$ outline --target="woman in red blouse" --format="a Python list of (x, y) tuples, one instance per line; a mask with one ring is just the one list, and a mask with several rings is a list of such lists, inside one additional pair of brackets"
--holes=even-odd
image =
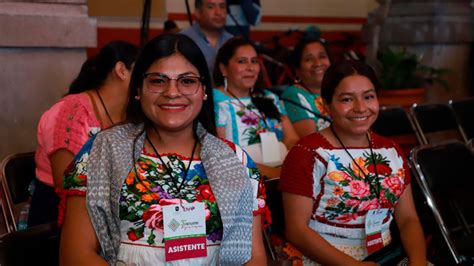
[(302, 139), (290, 152), (283, 166), (280, 187), (283, 192), (283, 199), (285, 211), (286, 232), (288, 240), (303, 253), (305, 265), (319, 264), (344, 265), (376, 265), (376, 262), (361, 262), (370, 254), (391, 243), (390, 224), (394, 217), (400, 231), (401, 240), (411, 265), (426, 265), (425, 249), (423, 233), (414, 205), (411, 191), (409, 171), (403, 154), (395, 143), (370, 131), (371, 126), (377, 117), (379, 109), (376, 90), (381, 87), (371, 68), (362, 62), (345, 62), (328, 68), (323, 80), (321, 93), (333, 120), (330, 127)]

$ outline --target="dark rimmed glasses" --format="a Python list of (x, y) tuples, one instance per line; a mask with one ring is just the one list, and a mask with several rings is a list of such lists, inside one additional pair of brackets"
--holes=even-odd
[(175, 78), (171, 78), (165, 75), (160, 73), (151, 72), (149, 73), (144, 73), (143, 75), (145, 88), (152, 93), (161, 94), (165, 92), (169, 87), (172, 80), (176, 80), (176, 85), (179, 92), (183, 95), (192, 95), (196, 94), (201, 86), (203, 80), (201, 77), (193, 76), (182, 76)]

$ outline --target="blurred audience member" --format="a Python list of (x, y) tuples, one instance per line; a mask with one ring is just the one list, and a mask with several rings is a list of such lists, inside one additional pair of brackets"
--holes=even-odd
[(35, 157), (36, 169), (35, 189), (33, 193), (28, 222), (29, 226), (55, 221), (57, 219), (59, 199), (55, 193), (54, 187), (61, 188), (65, 169), (71, 163), (74, 156), (89, 138), (101, 130), (123, 121), (125, 117), (129, 83), (132, 67), (138, 54), (138, 49), (135, 45), (121, 41), (115, 41), (104, 46), (96, 57), (89, 59), (83, 64), (79, 74), (72, 83), (66, 96), (59, 101), (43, 114), (38, 125), (37, 134), (37, 140), (38, 144)]
[(323, 129), (329, 125), (328, 120), (328, 115), (323, 103), (320, 93), (321, 83), (326, 70), (331, 65), (327, 50), (320, 39), (308, 39), (304, 38), (296, 45), (293, 53), (291, 62), (296, 74), (295, 84), (286, 89), (282, 95), (282, 99), (288, 112), (288, 115), (295, 129), (300, 137), (302, 137)]
[(397, 144), (370, 131), (371, 126), (377, 118), (379, 110), (377, 92), (381, 86), (372, 69), (361, 61), (349, 61), (329, 67), (322, 82), (321, 93), (333, 121), (330, 127), (306, 137), (299, 141), (289, 153), (282, 170), (280, 187), (283, 192), (283, 200), (287, 238), (304, 256), (304, 265), (380, 265), (371, 261), (361, 261), (376, 251), (383, 251), (385, 260), (397, 254), (396, 249), (386, 248), (392, 241), (391, 223), (396, 222), (404, 249), (408, 257), (409, 264), (398, 264), (403, 258), (396, 258), (397, 262), (389, 265), (427, 265), (423, 232), (415, 209), (410, 182), (410, 171), (404, 156)]
[(222, 44), (233, 36), (224, 29), (227, 12), (226, 0), (195, 0), (195, 10), (194, 14), (196, 19), (195, 23), (190, 27), (180, 32), (190, 37), (199, 46), (205, 57), (210, 73), (213, 73), (215, 58), (218, 50), (222, 45)]
[(175, 21), (171, 20), (167, 20), (164, 22), (163, 33), (164, 34), (175, 34), (179, 32), (180, 30)]
[(213, 91), (218, 136), (229, 140), (241, 146), (246, 150), (258, 166), (262, 174), (269, 178), (279, 177), (282, 164), (287, 152), (297, 141), (298, 137), (277, 95), (269, 91), (256, 88), (254, 86), (260, 71), (260, 66), (257, 59), (257, 53), (254, 47), (244, 37), (234, 37), (224, 44), (217, 55), (214, 76), (215, 82), (218, 88)]

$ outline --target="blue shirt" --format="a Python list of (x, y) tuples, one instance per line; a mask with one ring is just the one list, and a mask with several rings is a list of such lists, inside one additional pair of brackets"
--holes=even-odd
[(212, 77), (214, 66), (215, 59), (219, 48), (229, 39), (234, 36), (223, 29), (217, 44), (216, 47), (211, 46), (205, 35), (202, 31), (198, 23), (194, 22), (192, 26), (180, 32), (180, 33), (189, 37), (196, 43), (203, 53), (207, 63), (211, 77)]

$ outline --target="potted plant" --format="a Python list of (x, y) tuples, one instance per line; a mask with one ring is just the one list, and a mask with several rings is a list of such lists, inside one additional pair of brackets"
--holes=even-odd
[(447, 69), (437, 68), (427, 66), (421, 63), (419, 58), (414, 54), (409, 52), (405, 49), (395, 50), (388, 48), (377, 54), (380, 70), (379, 76), (383, 89), (379, 94), (379, 101), (381, 105), (400, 105), (405, 107), (409, 107), (414, 103), (424, 102), (427, 89), (434, 84), (438, 84), (449, 90), (449, 84), (442, 77), (449, 72)]

